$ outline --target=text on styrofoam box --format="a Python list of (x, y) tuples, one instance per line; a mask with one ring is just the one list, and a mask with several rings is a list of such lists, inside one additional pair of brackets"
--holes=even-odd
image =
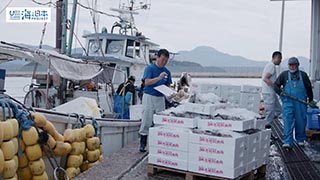
[(219, 160), (214, 158), (208, 158), (200, 156), (199, 158), (198, 156), (198, 161), (201, 162), (203, 162), (211, 164), (224, 164), (223, 160)]
[(179, 163), (175, 162), (168, 160), (161, 159), (157, 159), (156, 162), (164, 165), (177, 166), (179, 165), (177, 164)]
[(218, 170), (214, 168), (211, 168), (200, 166), (198, 167), (198, 171), (203, 172), (209, 173), (212, 174), (223, 174), (225, 173), (221, 170)]
[(228, 128), (228, 127), (232, 128), (232, 124), (230, 123), (219, 123), (209, 122), (206, 124), (210, 127), (224, 127)]
[(179, 146), (179, 144), (178, 143), (174, 143), (165, 141), (166, 142), (158, 140), (157, 143), (159, 145), (161, 145), (167, 147), (171, 147), (178, 148)]
[(179, 157), (179, 154), (171, 151), (166, 151), (159, 149), (157, 150), (157, 154), (161, 154), (167, 156), (175, 157)]
[(199, 142), (204, 142), (212, 144), (224, 144), (224, 140), (220, 140), (215, 138), (203, 137), (200, 136), (199, 138)]
[(166, 132), (158, 131), (157, 135), (159, 136), (168, 137), (176, 138), (180, 138), (180, 135), (179, 134), (175, 134), (170, 132)]
[(214, 148), (203, 147), (199, 147), (199, 152), (203, 152), (211, 154), (224, 154), (224, 151), (223, 150), (219, 150)]
[(163, 118), (162, 121), (163, 123), (176, 124), (184, 124), (184, 121), (182, 120), (173, 119)]

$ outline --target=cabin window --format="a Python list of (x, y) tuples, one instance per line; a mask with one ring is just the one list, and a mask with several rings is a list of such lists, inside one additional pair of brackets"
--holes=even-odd
[(122, 55), (123, 55), (123, 51), (124, 41), (122, 40), (107, 40), (106, 54)]
[(100, 52), (100, 48), (102, 45), (102, 41), (104, 40), (100, 39), (100, 44), (98, 40), (97, 42), (97, 39), (92, 39), (90, 40), (89, 41), (89, 45), (88, 50), (89, 48), (89, 54), (94, 53), (98, 53)]
[(126, 55), (128, 57), (134, 58), (133, 57), (134, 53), (133, 55), (134, 49), (134, 41), (132, 40), (127, 40)]
[(136, 57), (140, 57), (140, 43), (133, 40), (127, 40), (126, 55), (128, 57), (132, 57), (130, 58)]

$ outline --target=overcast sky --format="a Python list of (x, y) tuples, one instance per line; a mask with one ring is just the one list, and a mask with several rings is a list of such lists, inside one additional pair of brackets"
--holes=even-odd
[[(140, 13), (136, 18), (136, 23), (139, 29), (148, 37), (153, 41), (174, 52), (182, 50), (190, 50), (198, 46), (210, 46), (220, 51), (233, 55), (239, 55), (251, 59), (260, 61), (265, 60), (269, 60), (272, 52), (278, 49), (279, 45), (280, 18), (281, 12), (281, 2), (272, 2), (269, 0), (151, 0), (152, 5), (150, 10)], [(284, 32), (283, 51), (284, 57), (299, 56), (310, 57), (310, 39), (311, 1), (290, 1), (286, 3)], [(43, 23), (5, 23), (5, 10), (0, 16), (0, 40), (12, 42), (39, 45), (41, 34), (43, 27)], [(76, 28), (76, 33), (81, 36), (84, 30), (94, 31), (90, 14), (88, 10), (80, 8), (79, 12), (80, 16)], [(55, 8), (52, 6), (52, 21), (48, 24), (44, 40), (44, 44), (55, 46)], [(99, 5), (98, 10), (105, 11), (111, 14), (110, 7), (118, 7), (118, 0), (98, 0)], [(30, 0), (13, 0), (8, 7), (38, 7)], [(109, 30), (116, 19), (101, 15), (99, 22), (100, 28), (105, 25)], [(0, 0), (0, 12), (7, 5), (10, 0)], [(89, 0), (79, 0), (82, 4), (87, 5)], [(41, 2), (48, 2), (51, 0), (37, 0)], [(72, 0), (69, 0), (69, 6), (71, 7)]]

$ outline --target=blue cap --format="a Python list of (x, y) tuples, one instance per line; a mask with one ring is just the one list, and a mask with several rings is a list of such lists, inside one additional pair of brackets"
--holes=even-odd
[(289, 57), (288, 64), (289, 65), (297, 64), (299, 67), (299, 62), (297, 58), (295, 57), (291, 57), (290, 59)]

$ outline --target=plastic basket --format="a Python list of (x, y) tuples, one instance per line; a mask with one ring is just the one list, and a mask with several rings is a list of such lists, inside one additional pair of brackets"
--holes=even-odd
[(307, 113), (307, 125), (308, 129), (315, 129), (319, 130), (320, 128), (320, 120), (318, 115), (320, 114), (320, 109), (312, 108), (308, 108)]

